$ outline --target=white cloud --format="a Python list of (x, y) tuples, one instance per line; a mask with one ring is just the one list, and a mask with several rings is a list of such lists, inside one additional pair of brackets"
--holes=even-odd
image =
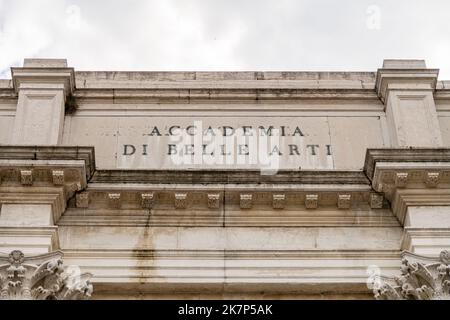
[[(428, 66), (441, 68), (440, 79), (450, 79), (450, 55), (448, 14), (450, 7), (450, 2), (443, 0), (435, 0), (431, 3), (417, 0), (387, 1), (315, 0), (302, 1), (290, 0), (173, 0), (147, 1), (143, 0), (117, 1), (0, 0), (0, 77), (9, 77), (9, 66), (20, 65), (25, 57), (44, 57), (67, 58), (70, 65), (79, 70), (357, 70), (376, 70), (385, 58), (426, 58)], [(369, 6), (379, 8), (379, 28), (368, 28)]]

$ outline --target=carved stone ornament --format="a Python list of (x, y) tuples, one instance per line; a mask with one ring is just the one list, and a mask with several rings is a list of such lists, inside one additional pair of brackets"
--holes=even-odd
[(186, 209), (187, 207), (187, 193), (175, 193), (174, 197), (175, 197), (174, 201), (174, 205), (176, 209)]
[(253, 204), (253, 195), (251, 194), (240, 194), (240, 208), (243, 209), (248, 209), (252, 208)]
[(54, 185), (64, 185), (64, 171), (62, 170), (53, 170), (52, 173), (52, 180)]
[(219, 208), (220, 204), (220, 194), (218, 193), (208, 193), (207, 196), (207, 202), (208, 208), (216, 209)]
[(113, 208), (118, 209), (121, 207), (121, 194), (119, 193), (109, 193), (108, 195), (108, 199), (109, 207)]
[(405, 188), (408, 182), (408, 178), (409, 174), (406, 172), (398, 172), (400, 173), (396, 173), (395, 178), (395, 185), (400, 188)]
[(379, 209), (383, 207), (383, 195), (375, 193), (371, 193), (370, 196), (370, 207), (373, 209)]
[(77, 272), (68, 273), (68, 269), (63, 269), (62, 252), (56, 252), (28, 258), (19, 250), (14, 250), (6, 257), (0, 255), (0, 300), (83, 300), (91, 298), (93, 287), (90, 282), (91, 274), (81, 274)]
[(318, 195), (316, 194), (307, 194), (305, 197), (305, 207), (308, 209), (316, 209), (318, 206)]
[(142, 193), (141, 196), (141, 207), (145, 209), (152, 209), (154, 204), (154, 193)]
[(20, 170), (20, 174), (21, 182), (22, 185), (32, 185), (33, 183), (33, 179), (32, 170)]
[(83, 192), (76, 194), (76, 207), (79, 208), (88, 208), (89, 204), (89, 193), (87, 192)]
[(450, 251), (445, 250), (440, 253), (439, 259), (432, 259), (411, 254), (407, 252), (403, 253), (401, 271), (401, 275), (394, 278), (376, 278), (373, 282), (373, 290), (375, 298), (379, 300), (450, 300)]
[(338, 197), (338, 208), (341, 209), (349, 209), (351, 206), (351, 195), (349, 194), (339, 194)]
[(275, 209), (283, 209), (285, 206), (286, 198), (285, 194), (273, 194), (272, 199), (272, 207)]
[(428, 172), (426, 176), (425, 183), (428, 187), (436, 187), (439, 183), (440, 177), (440, 173), (438, 172)]

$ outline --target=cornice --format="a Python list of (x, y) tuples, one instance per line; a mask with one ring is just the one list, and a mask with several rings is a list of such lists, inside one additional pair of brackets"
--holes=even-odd
[[(450, 237), (450, 232), (449, 228), (433, 228), (411, 227), (405, 227), (405, 231), (403, 235), (402, 243), (401, 247), (404, 249), (409, 250), (413, 247), (415, 251), (416, 250), (437, 251), (448, 246), (448, 240)], [(408, 254), (413, 255), (409, 251)], [(429, 260), (433, 260), (430, 257)]]
[(236, 102), (263, 101), (275, 102), (276, 101), (297, 101), (304, 100), (309, 101), (313, 100), (330, 101), (377, 101), (379, 100), (373, 88), (327, 88), (326, 86), (315, 88), (302, 88), (299, 84), (299, 88), (245, 88), (236, 86), (235, 88), (215, 88), (205, 84), (203, 88), (190, 88), (183, 85), (173, 86), (165, 88), (158, 88), (140, 87), (136, 83), (135, 87), (131, 86), (127, 88), (99, 88), (77, 89), (73, 95), (82, 102), (97, 102), (102, 101), (126, 104), (130, 99), (134, 103), (139, 102), (143, 103), (168, 102), (174, 101), (188, 103), (207, 101), (225, 102), (230, 101)]
[(22, 89), (40, 89), (38, 90), (47, 89), (53, 90), (56, 89), (63, 89), (66, 95), (72, 94), (75, 88), (75, 73), (73, 68), (63, 67), (12, 67), (11, 70), (13, 85), (15, 92), (18, 92)]
[(408, 90), (406, 91), (425, 90), (433, 91), (436, 89), (439, 69), (429, 69), (425, 68), (408, 68), (404, 69), (386, 68), (378, 69), (376, 81), (376, 91), (381, 100), (385, 102), (387, 99), (389, 91), (394, 90)]
[(155, 183), (178, 184), (188, 183), (189, 184), (258, 184), (262, 183), (277, 184), (283, 183), (330, 184), (359, 184), (368, 185), (369, 181), (362, 171), (303, 171), (279, 170), (276, 174), (270, 175), (264, 175), (258, 170), (246, 170), (242, 169), (240, 170), (98, 170), (90, 181), (93, 183)]
[(362, 87), (362, 84), (369, 83), (374, 83), (376, 75), (374, 72), (321, 72), (271, 71), (267, 72), (253, 71), (223, 72), (219, 72), (215, 71), (211, 72), (193, 71), (188, 72), (178, 71), (173, 72), (145, 71), (76, 71), (77, 83), (77, 87), (81, 88), (101, 86), (108, 86), (112, 87), (129, 83), (139, 83), (154, 87), (175, 86), (182, 84), (192, 87), (196, 86), (200, 87), (204, 84), (217, 87), (258, 87), (262, 88), (267, 87), (272, 87), (295, 86), (299, 83), (316, 85), (322, 83), (333, 82)]
[(364, 174), (359, 171), (327, 171), (309, 172), (281, 171), (274, 175), (267, 176), (261, 175), (260, 171), (234, 170), (187, 170), (181, 171), (133, 170), (129, 171), (113, 170), (101, 170), (96, 173), (85, 191), (79, 193), (69, 204), (69, 208), (59, 223), (61, 225), (98, 225), (121, 226), (173, 225), (184, 226), (354, 226), (399, 226), (396, 220), (388, 211), (382, 196), (373, 192)]
[(365, 158), (364, 171), (368, 178), (372, 181), (377, 162), (418, 162), (416, 163), (425, 162), (441, 162), (450, 161), (450, 148), (412, 148), (406, 147), (404, 148), (385, 148), (373, 149), (371, 148), (367, 149)]
[(78, 146), (16, 146), (0, 145), (0, 159), (11, 160), (82, 160), (84, 163), (86, 174), (86, 181), (90, 180), (95, 171), (95, 154), (94, 147)]
[(446, 189), (430, 189), (426, 190), (420, 189), (406, 189), (404, 190), (400, 189), (393, 192), (391, 196), (387, 196), (391, 204), (392, 210), (399, 220), (401, 224), (404, 224), (408, 207), (413, 206), (450, 206), (450, 190)]
[(364, 171), (371, 182), (372, 188), (377, 192), (383, 193), (384, 195), (391, 204), (392, 210), (402, 225), (405, 219), (408, 206), (431, 206), (450, 205), (450, 149), (446, 148), (403, 148), (399, 149), (367, 149)]
[(56, 223), (65, 211), (68, 199), (72, 198), (75, 192), (85, 189), (88, 181), (95, 170), (94, 151), (93, 147), (49, 147), (27, 146), (0, 146), (0, 204), (6, 203), (27, 204), (49, 204), (52, 208), (53, 222)]

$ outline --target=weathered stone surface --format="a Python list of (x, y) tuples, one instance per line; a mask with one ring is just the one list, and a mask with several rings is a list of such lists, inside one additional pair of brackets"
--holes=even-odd
[(349, 209), (351, 206), (351, 195), (349, 194), (339, 194), (338, 197), (338, 208), (341, 209)]
[(141, 196), (141, 207), (146, 209), (150, 209), (153, 207), (154, 203), (154, 193), (142, 193)]
[(283, 209), (285, 206), (285, 198), (286, 200), (285, 194), (273, 194), (272, 205), (273, 208), (276, 209)]
[(62, 143), (62, 137), (64, 124), (65, 102), (67, 96), (72, 94), (74, 90), (75, 84), (74, 72), (73, 68), (67, 68), (65, 60), (39, 59), (26, 59), (22, 68), (15, 67), (11, 68), (12, 78), (15, 91), (18, 93), (18, 101), (13, 130), (11, 140), (12, 144), (21, 145), (57, 145)]
[(215, 209), (219, 208), (220, 204), (220, 193), (209, 193), (207, 194), (208, 204), (207, 203), (208, 207), (209, 208)]
[(119, 209), (121, 206), (121, 194), (119, 193), (109, 193), (108, 196), (108, 200), (109, 206), (110, 208)]
[(426, 175), (425, 182), (428, 187), (435, 187), (437, 186), (439, 182), (440, 174), (439, 172), (427, 172)]
[(318, 206), (318, 195), (316, 194), (307, 194), (305, 197), (305, 207), (308, 209), (316, 209)]
[(248, 209), (252, 208), (253, 204), (253, 195), (251, 194), (240, 194), (240, 208), (243, 209)]
[(176, 209), (186, 209), (187, 205), (188, 205), (187, 201), (188, 195), (187, 193), (175, 193), (174, 196), (174, 205)]
[(64, 171), (62, 170), (53, 170), (52, 172), (53, 184), (58, 185), (63, 185), (64, 183)]
[(76, 207), (81, 208), (87, 208), (89, 205), (89, 193), (87, 192), (81, 192), (76, 195)]
[(383, 195), (375, 193), (371, 193), (370, 198), (370, 207), (373, 209), (377, 209), (382, 208), (383, 204)]
[(20, 173), (20, 178), (22, 185), (32, 185), (33, 183), (33, 179), (32, 170), (21, 170)]
[[(0, 80), (0, 252), (9, 252), (18, 249), (27, 254), (42, 254), (61, 249), (70, 265), (93, 271), (99, 298), (118, 297), (178, 297), (185, 291), (194, 299), (209, 294), (247, 298), (254, 296), (286, 298), (318, 295), (324, 292), (346, 298), (370, 294), (366, 286), (369, 264), (378, 266), (387, 277), (394, 277), (399, 267), (401, 249), (433, 257), (450, 245), (450, 149), (440, 147), (449, 143), (448, 116), (450, 97), (448, 81), (437, 81), (437, 69), (428, 69), (421, 60), (386, 60), (377, 72), (76, 72), (64, 60), (26, 59), (22, 68), (12, 68), (12, 80)], [(203, 145), (205, 131), (211, 130), (218, 139), (228, 140), (215, 149), (225, 156), (231, 151), (230, 162), (205, 163), (212, 151)], [(281, 156), (266, 166), (262, 156), (256, 164), (249, 161), (251, 139), (258, 139), (258, 150), (268, 142), (266, 153)], [(416, 278), (415, 263), (409, 262), (402, 266), (405, 277)], [(423, 298), (436, 294), (427, 289), (413, 288), (412, 295)], [(181, 142), (176, 129), (184, 130), (185, 136)], [(32, 257), (27, 265), (40, 265)], [(47, 293), (56, 297), (53, 286)], [(58, 261), (43, 266), (60, 266)], [(77, 108), (66, 109), (66, 103)]]
[(388, 60), (377, 73), (376, 89), (379, 96), (385, 103), (386, 107), (385, 109), (389, 133), (391, 138), (392, 146), (396, 147), (401, 146), (426, 147), (438, 147), (442, 146), (442, 137), (433, 96), (433, 92), (436, 88), (439, 70), (435, 69), (427, 69), (423, 60)]
[(408, 179), (408, 173), (406, 172), (400, 172), (396, 173), (395, 181), (395, 185), (400, 188), (404, 187), (407, 185)]

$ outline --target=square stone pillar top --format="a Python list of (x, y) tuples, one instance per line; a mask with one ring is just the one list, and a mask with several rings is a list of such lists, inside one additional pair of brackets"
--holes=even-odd
[(67, 67), (67, 59), (24, 59), (23, 67), (12, 67), (11, 71), (14, 89), (17, 92), (22, 89), (41, 90), (64, 90), (66, 96), (74, 92), (75, 84), (75, 73), (73, 68)]
[(68, 67), (66, 59), (24, 59), (23, 67), (26, 68), (66, 68)]
[(409, 59), (411, 60), (403, 59), (385, 59), (383, 62), (383, 69), (426, 69), (426, 65), (425, 60), (421, 60)]
[(383, 67), (377, 70), (376, 85), (376, 90), (378, 95), (384, 103), (386, 101), (387, 95), (390, 90), (435, 90), (436, 88), (439, 71), (439, 69), (428, 69), (424, 60), (415, 60), (387, 59), (383, 61)]

